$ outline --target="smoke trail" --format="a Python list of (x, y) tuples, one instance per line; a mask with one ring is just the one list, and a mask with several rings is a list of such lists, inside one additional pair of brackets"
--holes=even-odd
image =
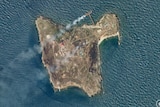
[(55, 36), (54, 39), (55, 41), (55, 38), (58, 38), (62, 36), (66, 31), (65, 29), (61, 29), (58, 31), (60, 32), (54, 35)]
[(67, 24), (65, 28), (67, 30), (69, 30), (75, 25), (86, 17), (86, 15), (82, 15), (84, 16), (79, 17), (72, 22), (71, 24)]
[(34, 47), (32, 48), (30, 48), (26, 51), (24, 51), (17, 55), (17, 57), (13, 59), (14, 60), (9, 63), (9, 67), (14, 68), (16, 68), (16, 64), (20, 63), (24, 61), (27, 61), (35, 57), (36, 55), (41, 53), (42, 52), (42, 48), (38, 45), (34, 45)]
[(71, 24), (67, 24), (65, 28), (67, 30), (69, 30), (71, 28)]
[(82, 15), (84, 16), (79, 17), (76, 19), (71, 23), (66, 25), (64, 29), (60, 29), (58, 33), (52, 36), (52, 38), (47, 41), (52, 41), (56, 39), (57, 38), (61, 37), (67, 30), (69, 30), (78, 23), (86, 17), (86, 15)]
[[(58, 38), (62, 36), (67, 30), (69, 30), (78, 23), (86, 17), (86, 15), (82, 15), (84, 16), (79, 17), (76, 19), (71, 23), (66, 25), (65, 28), (59, 30), (59, 32), (51, 37), (52, 38), (49, 38), (45, 41), (43, 42), (42, 47), (44, 47), (45, 46), (47, 42), (52, 42), (52, 41), (57, 39), (55, 38)], [(54, 67), (50, 67), (50, 71), (54, 71), (56, 69), (60, 67), (58, 66), (60, 62), (61, 64), (61, 62), (64, 63), (68, 62), (68, 60), (69, 58), (74, 56), (74, 55), (78, 49), (80, 47), (75, 47), (77, 48), (71, 51), (72, 52), (67, 52), (66, 55), (66, 57), (60, 61), (55, 61), (58, 63), (55, 65), (58, 65)], [(32, 52), (29, 52), (33, 54), (30, 54), (34, 56), (35, 55), (33, 51), (34, 50), (30, 50)], [(42, 51), (41, 49), (40, 52)], [(37, 49), (36, 47), (35, 49)], [(31, 55), (30, 57), (32, 57)]]
[(41, 54), (42, 50), (42, 47), (38, 45), (34, 45), (33, 48), (37, 53), (38, 51), (38, 54)]
[(73, 25), (75, 25), (87, 16), (85, 15), (82, 16), (77, 19), (73, 21)]
[(41, 53), (42, 52), (42, 48), (40, 46), (36, 45), (35, 44), (33, 48), (29, 48), (26, 52), (24, 51), (19, 54), (16, 58), (16, 59), (20, 61), (27, 60), (28, 60), (36, 56), (36, 55)]

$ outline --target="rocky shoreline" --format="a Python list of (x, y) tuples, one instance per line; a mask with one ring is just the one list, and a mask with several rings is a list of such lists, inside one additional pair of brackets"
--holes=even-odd
[(44, 65), (47, 69), (50, 79), (50, 82), (53, 84), (54, 90), (58, 90), (65, 89), (69, 87), (76, 87), (80, 88), (90, 97), (95, 95), (96, 94), (101, 92), (102, 88), (102, 79), (100, 67), (100, 59), (99, 46), (103, 40), (109, 38), (114, 37), (118, 37), (119, 41), (120, 40), (119, 29), (119, 24), (117, 16), (114, 14), (104, 14), (102, 18), (94, 25), (84, 25), (80, 27), (74, 27), (70, 30), (66, 31), (64, 29), (65, 27), (61, 25), (55, 23), (49, 19), (45, 18), (41, 16), (35, 21), (39, 36), (40, 43), (43, 49), (42, 52), (42, 61)]

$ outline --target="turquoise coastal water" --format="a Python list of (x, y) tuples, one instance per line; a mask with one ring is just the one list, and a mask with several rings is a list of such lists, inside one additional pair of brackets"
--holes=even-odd
[[(22, 1), (14, 0), (0, 0), (0, 106), (3, 107), (54, 107), (69, 107), (73, 106), (80, 107), (156, 107), (156, 102), (160, 97), (160, 29), (160, 2), (156, 0), (102, 0), (98, 2), (95, 0), (90, 1), (80, 0), (70, 0), (66, 1), (58, 0), (20, 0)], [(93, 10), (92, 16), (96, 22), (104, 13), (114, 13), (118, 15), (120, 22), (120, 29), (122, 37), (122, 41), (120, 46), (117, 45), (117, 39), (112, 39), (102, 42), (104, 43), (100, 46), (101, 52), (103, 84), (103, 93), (99, 94), (92, 98), (88, 98), (86, 94), (82, 91), (76, 88), (72, 88), (58, 93), (54, 92), (49, 82), (47, 73), (41, 62), (41, 55), (38, 54), (34, 46), (39, 44), (38, 37), (34, 22), (37, 17), (41, 15), (51, 18), (56, 22), (65, 25), (78, 17), (83, 15), (87, 10)], [(80, 23), (91, 23), (88, 17)]]

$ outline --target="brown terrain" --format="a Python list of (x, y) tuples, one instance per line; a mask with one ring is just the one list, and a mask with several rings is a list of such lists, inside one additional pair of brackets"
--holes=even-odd
[(84, 25), (80, 27), (72, 27), (72, 29), (68, 30), (66, 30), (64, 26), (55, 23), (49, 19), (41, 16), (36, 20), (36, 26), (38, 30), (40, 43), (43, 49), (42, 54), (42, 61), (45, 67), (46, 67), (49, 74), (50, 80), (54, 88), (54, 90), (58, 90), (65, 89), (69, 87), (78, 87), (82, 89), (88, 96), (92, 96), (100, 92), (102, 88), (102, 78), (100, 68), (100, 57), (99, 46), (101, 42), (105, 39), (113, 37), (118, 37), (119, 41), (120, 40), (119, 29), (119, 24), (118, 19), (115, 14), (105, 14), (96, 24), (92, 25)]

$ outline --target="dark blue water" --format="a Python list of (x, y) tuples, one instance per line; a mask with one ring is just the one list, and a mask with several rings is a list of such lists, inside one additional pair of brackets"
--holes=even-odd
[[(156, 0), (102, 0), (99, 2), (96, 0), (89, 1), (81, 0), (70, 0), (66, 1), (60, 0), (12, 0), (0, 0), (0, 107), (69, 107), (73, 106), (80, 107), (156, 107), (156, 102), (160, 97), (160, 2)], [(114, 13), (118, 15), (120, 22), (120, 29), (122, 37), (122, 41), (120, 46), (117, 45), (117, 39), (111, 39), (107, 41), (104, 41), (100, 47), (101, 51), (103, 84), (103, 93), (99, 94), (92, 98), (88, 98), (84, 92), (76, 88), (71, 88), (58, 93), (54, 92), (48, 78), (47, 73), (41, 62), (41, 55), (36, 52), (33, 47), (34, 46), (39, 44), (38, 37), (34, 22), (37, 17), (41, 15), (52, 18), (56, 22), (65, 25), (89, 10), (93, 10), (93, 18), (97, 21), (105, 13)], [(80, 23), (91, 23), (88, 17)]]

